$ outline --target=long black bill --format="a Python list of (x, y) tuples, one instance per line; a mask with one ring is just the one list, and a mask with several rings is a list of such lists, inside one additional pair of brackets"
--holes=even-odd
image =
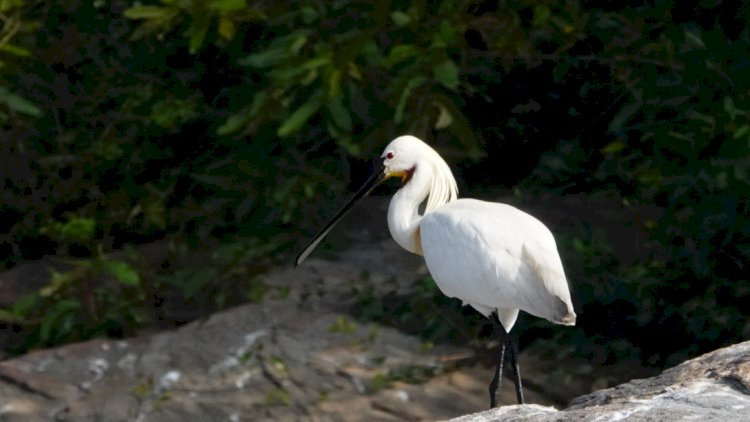
[(297, 266), (303, 262), (337, 223), (355, 206), (375, 188), (386, 179), (384, 168), (382, 164), (372, 175), (367, 181), (344, 206), (331, 220), (320, 233), (316, 235), (303, 251), (299, 255), (296, 259), (295, 266)]

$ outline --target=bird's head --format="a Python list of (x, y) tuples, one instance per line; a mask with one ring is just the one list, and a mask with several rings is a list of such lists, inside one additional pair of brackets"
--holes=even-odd
[(457, 195), (457, 186), (451, 171), (447, 164), (435, 150), (423, 141), (411, 135), (403, 135), (390, 142), (382, 154), (384, 170), (383, 178), (400, 177), (403, 186), (410, 182), (416, 171), (418, 171), (427, 184), (426, 188), (429, 195), (426, 207), (426, 212), (432, 211), (439, 206), (455, 199)]
[(296, 262), (297, 266), (304, 260), (343, 216), (378, 185), (388, 178), (400, 177), (402, 181), (402, 188), (411, 181), (415, 174), (419, 172), (413, 183), (408, 186), (428, 196), (425, 212), (430, 212), (439, 206), (455, 199), (457, 195), (457, 186), (449, 167), (436, 151), (415, 136), (405, 135), (397, 138), (390, 142), (381, 156), (383, 160), (382, 169), (377, 169), (374, 173), (314, 239), (297, 258)]
[(418, 161), (429, 156), (429, 154), (425, 154), (425, 148), (433, 150), (418, 138), (409, 135), (405, 135), (397, 138), (390, 142), (382, 154), (385, 178), (399, 177), (402, 181), (402, 185), (408, 183), (415, 171)]

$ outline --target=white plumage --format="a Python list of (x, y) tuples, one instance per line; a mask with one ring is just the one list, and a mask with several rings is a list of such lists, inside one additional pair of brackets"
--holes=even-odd
[(509, 205), (485, 202), (471, 199), (461, 199), (445, 205), (423, 217), (420, 223), (423, 254), (428, 268), (443, 293), (450, 297), (457, 297), (487, 317), (495, 310), (504, 328), (509, 332), (515, 323), (519, 309), (553, 322), (570, 325), (576, 322), (565, 277), (552, 235), (544, 225), (531, 216)]
[[(385, 177), (400, 176), (406, 181), (390, 202), (388, 216), (388, 225), (393, 238), (406, 250), (423, 255), (431, 275), (444, 294), (461, 300), (486, 316), (495, 311), (506, 332), (510, 331), (516, 320), (519, 309), (555, 323), (573, 325), (576, 318), (562, 264), (551, 232), (537, 219), (509, 205), (469, 199), (457, 199), (456, 183), (448, 166), (432, 148), (414, 136), (402, 136), (391, 142), (383, 153)], [(419, 215), (418, 208), (424, 199), (428, 200), (423, 217)]]
[[(382, 153), (383, 165), (382, 172), (376, 172), (368, 181), (311, 242), (297, 258), (296, 264), (301, 263), (340, 219), (361, 199), (383, 180), (393, 177), (401, 177), (402, 185), (392, 198), (388, 212), (388, 226), (393, 239), (406, 250), (423, 256), (430, 273), (440, 289), (446, 296), (458, 298), (489, 318), (494, 312), (506, 333), (499, 350), (497, 370), (489, 388), (491, 408), (495, 406), (506, 345), (510, 345), (518, 402), (524, 402), (514, 340), (506, 336), (515, 323), (520, 310), (558, 324), (575, 325), (576, 318), (563, 268), (553, 235), (540, 221), (528, 214), (509, 205), (469, 199), (457, 199), (457, 185), (449, 167), (434, 149), (414, 136), (401, 136), (392, 141)], [(426, 201), (424, 215), (420, 215), (419, 206)]]

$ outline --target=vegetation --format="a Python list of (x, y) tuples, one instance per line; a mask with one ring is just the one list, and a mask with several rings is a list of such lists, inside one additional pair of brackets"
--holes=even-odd
[[(411, 133), (427, 139), (456, 167), (465, 186), (515, 188), (520, 202), (541, 195), (606, 198), (626, 229), (639, 236), (638, 249), (623, 253), (606, 228), (587, 223), (555, 228), (573, 286), (582, 329), (571, 335), (582, 353), (604, 362), (627, 355), (661, 367), (699, 352), (750, 337), (747, 307), (750, 285), (743, 274), (750, 257), (749, 181), (750, 153), (750, 7), (741, 1), (615, 3), (582, 1), (415, 1), (256, 2), (251, 0), (70, 1), (0, 0), (0, 254), (4, 267), (48, 255), (68, 264), (67, 270), (51, 274), (48, 286), (0, 313), (1, 319), (30, 333), (17, 351), (100, 335), (123, 335), (147, 324), (185, 322), (158, 313), (167, 291), (210, 311), (243, 300), (260, 300), (265, 289), (251, 277), (300, 236), (314, 231), (312, 213), (348, 186), (341, 182), (350, 172), (357, 181), (369, 158), (398, 133)], [(161, 241), (168, 251), (154, 267), (136, 253), (117, 255), (115, 250)], [(208, 246), (216, 250), (196, 266), (194, 256)], [(433, 294), (419, 286), (414, 301), (421, 303)]]

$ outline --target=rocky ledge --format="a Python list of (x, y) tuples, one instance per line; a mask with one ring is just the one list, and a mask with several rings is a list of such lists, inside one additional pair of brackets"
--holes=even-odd
[(634, 380), (617, 386), (578, 397), (563, 410), (537, 405), (513, 405), (452, 419), (453, 422), (523, 421), (546, 422), (567, 420), (584, 421), (684, 421), (688, 420), (709, 421), (750, 421), (750, 341), (718, 350), (685, 362), (652, 378)]

